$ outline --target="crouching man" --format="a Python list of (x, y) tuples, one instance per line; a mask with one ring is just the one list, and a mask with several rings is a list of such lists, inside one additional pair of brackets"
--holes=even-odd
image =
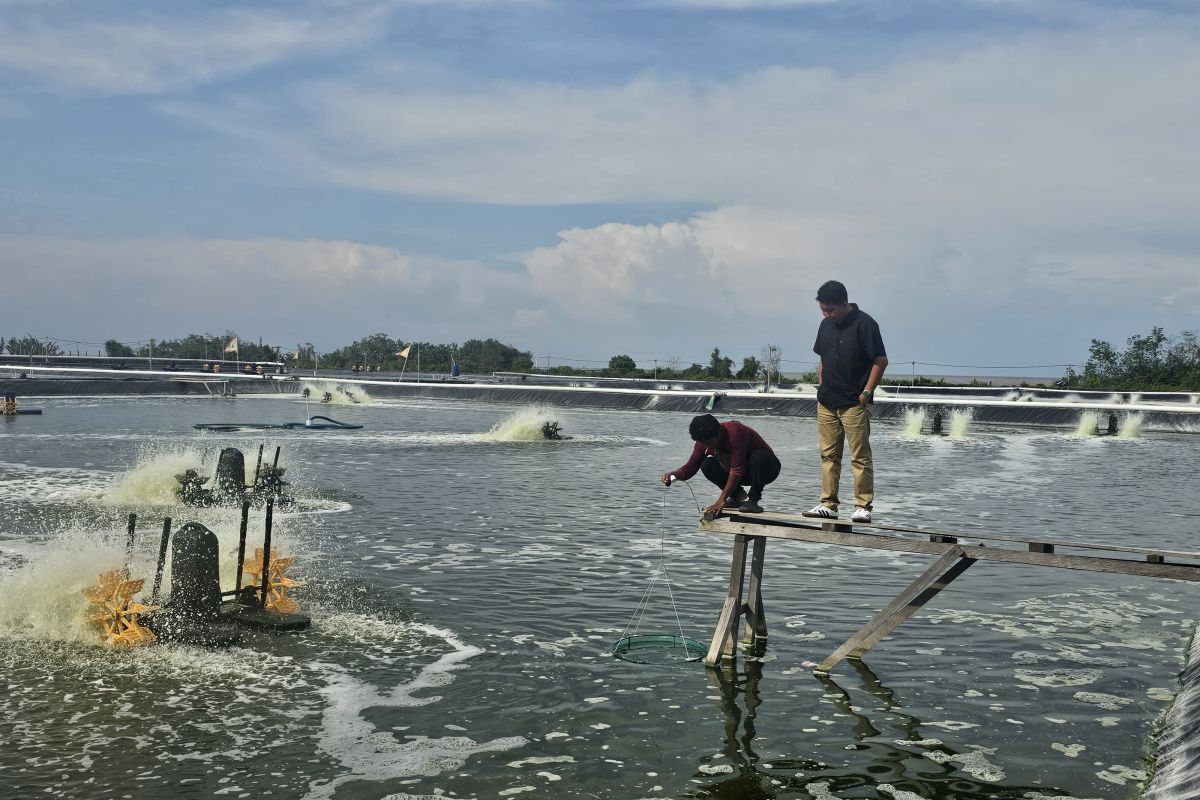
[(689, 433), (695, 444), (690, 458), (687, 463), (673, 471), (663, 474), (661, 480), (667, 486), (675, 477), (686, 482), (700, 470), (710, 482), (720, 487), (721, 493), (716, 502), (705, 509), (705, 514), (711, 516), (718, 514), (727, 506), (732, 506), (745, 513), (761, 513), (763, 509), (760, 503), (764, 487), (777, 479), (782, 466), (771, 448), (755, 430), (736, 421), (720, 422), (711, 414), (694, 417), (689, 426)]

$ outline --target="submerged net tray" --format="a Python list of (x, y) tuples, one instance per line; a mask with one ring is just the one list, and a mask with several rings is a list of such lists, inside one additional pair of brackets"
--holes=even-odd
[(622, 637), (613, 647), (612, 654), (618, 658), (634, 663), (651, 664), (662, 664), (681, 661), (692, 662), (702, 660), (708, 648), (697, 640), (670, 634), (640, 634)]

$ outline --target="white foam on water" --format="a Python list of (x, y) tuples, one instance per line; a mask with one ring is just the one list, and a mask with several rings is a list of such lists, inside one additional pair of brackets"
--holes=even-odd
[(434, 738), (418, 737), (400, 742), (391, 731), (381, 731), (362, 714), (368, 709), (387, 707), (417, 707), (439, 702), (440, 696), (414, 697), (416, 693), (448, 685), (454, 680), (454, 673), (466, 667), (466, 662), (483, 651), (478, 647), (466, 645), (451, 632), (426, 625), (413, 625), (413, 631), (444, 640), (451, 650), (423, 668), (414, 679), (387, 691), (357, 679), (335, 664), (323, 665), (329, 681), (320, 693), (326, 701), (318, 743), (320, 749), (339, 762), (344, 772), (331, 781), (311, 783), (308, 799), (332, 798), (337, 787), (348, 781), (381, 781), (414, 776), (433, 776), (461, 768), (471, 756), (482, 753), (507, 751), (526, 745), (529, 740), (519, 736), (503, 737), (484, 742), (477, 742), (464, 736)]
[(104, 489), (110, 479), (110, 473), (93, 470), (66, 468), (49, 468), (17, 463), (4, 465), (0, 472), (0, 494), (6, 501), (33, 504), (58, 503), (75, 501), (85, 498), (98, 496)]

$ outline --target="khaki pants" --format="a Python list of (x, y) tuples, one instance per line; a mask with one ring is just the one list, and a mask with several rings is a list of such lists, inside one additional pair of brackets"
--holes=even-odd
[(838, 496), (843, 452), (843, 439), (849, 444), (854, 484), (856, 505), (871, 510), (874, 497), (874, 479), (872, 453), (869, 440), (870, 432), (870, 413), (867, 407), (860, 404), (849, 408), (833, 410), (818, 402), (817, 421), (823, 469), (822, 504), (834, 510), (838, 510), (839, 502)]

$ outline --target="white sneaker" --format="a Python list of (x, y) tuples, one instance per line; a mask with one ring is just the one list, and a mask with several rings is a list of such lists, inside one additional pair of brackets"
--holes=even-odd
[(837, 512), (821, 504), (818, 504), (808, 511), (802, 512), (802, 516), (812, 518), (837, 519)]
[(857, 523), (870, 523), (872, 520), (872, 515), (871, 511), (863, 507), (856, 507), (856, 508), (851, 517), (851, 521)]

